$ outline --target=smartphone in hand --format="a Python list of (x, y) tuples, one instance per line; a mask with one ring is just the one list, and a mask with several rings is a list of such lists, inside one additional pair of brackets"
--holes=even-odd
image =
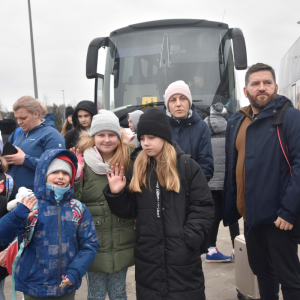
[(3, 148), (2, 156), (9, 155), (17, 154), (18, 153), (17, 149), (11, 144), (12, 143), (6, 142), (5, 146)]

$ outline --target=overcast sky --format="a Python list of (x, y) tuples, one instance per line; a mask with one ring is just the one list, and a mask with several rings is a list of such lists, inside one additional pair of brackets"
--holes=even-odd
[[(94, 82), (85, 78), (85, 70), (86, 56), (89, 43), (95, 38), (108, 36), (111, 31), (136, 23), (154, 20), (179, 18), (204, 19), (214, 21), (222, 21), (223, 15), (226, 8), (224, 20), (230, 27), (238, 27), (243, 31), (246, 42), (248, 57), (248, 66), (258, 62), (264, 62), (274, 67), (278, 78), (279, 74), (280, 60), (300, 35), (300, 27), (297, 23), (300, 19), (300, 0), (279, 1), (261, 0), (236, 1), (216, 0), (207, 1), (199, 0), (146, 0), (31, 0), (31, 5), (39, 99), (43, 101), (47, 98), (48, 104), (55, 103), (59, 104), (63, 103), (63, 95), (61, 90), (65, 91), (66, 104), (75, 104), (82, 99), (93, 100)], [(22, 95), (34, 95), (30, 41), (28, 10), (28, 0), (0, 0), (0, 99), (3, 106), (10, 110), (14, 102)], [(239, 71), (240, 86), (242, 90), (245, 71)]]

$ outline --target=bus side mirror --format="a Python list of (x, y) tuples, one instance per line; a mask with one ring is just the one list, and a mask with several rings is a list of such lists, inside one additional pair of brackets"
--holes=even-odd
[(233, 44), (235, 67), (238, 70), (243, 70), (247, 69), (247, 54), (245, 41), (242, 30), (238, 28), (233, 28), (231, 29), (230, 30), (230, 36), (232, 40)]
[(86, 77), (89, 79), (98, 77), (97, 71), (98, 59), (98, 52), (101, 47), (109, 46), (108, 45), (109, 38), (97, 38), (93, 40), (92, 40), (90, 44), (89, 44), (87, 56), (86, 67)]

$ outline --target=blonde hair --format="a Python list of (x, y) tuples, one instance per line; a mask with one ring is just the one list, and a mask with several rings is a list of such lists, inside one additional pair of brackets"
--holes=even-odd
[(3, 173), (7, 171), (8, 167), (7, 163), (4, 157), (0, 157), (0, 159), (2, 166), (0, 169), (0, 172)]
[[(114, 166), (117, 162), (119, 166), (123, 166), (124, 170), (124, 172), (127, 172), (129, 168), (130, 160), (130, 154), (131, 152), (130, 148), (134, 148), (133, 145), (130, 145), (126, 142), (124, 142), (124, 139), (126, 139), (126, 132), (121, 129), (121, 141), (118, 137), (118, 143), (113, 156), (110, 160), (109, 162), (110, 166)], [(95, 146), (94, 136), (90, 137), (90, 136), (89, 132), (84, 131), (80, 134), (80, 138), (79, 142), (76, 147), (78, 148), (81, 153), (83, 153), (86, 149), (91, 148)]]
[(61, 135), (64, 137), (67, 131), (67, 128), (69, 124), (73, 125), (72, 126), (72, 129), (74, 129), (74, 128), (73, 124), (72, 124), (68, 122), (68, 119), (66, 119), (64, 123), (61, 131)]
[(299, 111), (300, 109), (300, 99), (299, 99), (296, 107)]
[(37, 111), (38, 113), (40, 118), (43, 118), (47, 112), (47, 108), (38, 100), (30, 96), (21, 96), (13, 105), (13, 110), (16, 111), (20, 109), (21, 108), (25, 108), (29, 113), (33, 114)]
[[(165, 187), (169, 191), (174, 191), (179, 193), (180, 187), (180, 181), (176, 167), (177, 163), (177, 155), (175, 150), (173, 146), (165, 140), (160, 158), (157, 162), (156, 169), (158, 180), (161, 186)], [(128, 187), (131, 192), (137, 192), (141, 193), (141, 186), (143, 185), (147, 188), (146, 180), (147, 174), (147, 169), (150, 165), (150, 158), (146, 152), (142, 150), (136, 159), (133, 169), (133, 176), (130, 183)]]

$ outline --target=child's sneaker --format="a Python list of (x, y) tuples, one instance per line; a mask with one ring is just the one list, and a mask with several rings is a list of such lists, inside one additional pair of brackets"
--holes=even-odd
[(232, 261), (234, 262), (235, 260), (235, 254), (234, 249), (231, 254)]
[(206, 254), (206, 262), (209, 263), (227, 263), (232, 261), (232, 258), (233, 257), (224, 255), (216, 249), (217, 252), (210, 255), (208, 254)]

